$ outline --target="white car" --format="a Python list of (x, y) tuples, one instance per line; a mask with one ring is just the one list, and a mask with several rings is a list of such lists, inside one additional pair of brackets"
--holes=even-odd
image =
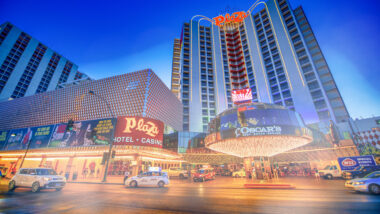
[(32, 192), (37, 192), (43, 189), (55, 189), (59, 191), (65, 186), (66, 182), (65, 177), (57, 175), (57, 174), (53, 169), (43, 168), (21, 168), (9, 182), (9, 191), (13, 191), (16, 187), (25, 187), (32, 188)]
[(164, 170), (164, 172), (168, 172), (167, 173), (170, 178), (173, 177), (177, 177), (181, 179), (189, 178), (188, 177), (188, 173), (187, 171), (180, 168), (170, 168), (166, 170)]
[(166, 172), (146, 172), (142, 174), (140, 174), (140, 175), (128, 178), (125, 182), (125, 186), (135, 187), (142, 186), (153, 186), (164, 187), (164, 186), (169, 184), (169, 180), (168, 176)]
[(369, 174), (362, 178), (353, 179), (353, 180), (346, 181), (345, 186), (346, 188), (359, 192), (369, 192), (373, 194), (380, 194), (380, 171), (376, 171)]

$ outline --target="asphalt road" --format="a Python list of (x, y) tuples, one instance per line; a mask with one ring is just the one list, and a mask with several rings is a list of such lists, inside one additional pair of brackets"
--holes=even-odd
[(4, 193), (0, 195), (0, 210), (4, 213), (296, 213), (380, 213), (380, 196), (349, 192), (342, 187), (344, 181), (323, 181), (319, 185), (305, 180), (297, 180), (292, 183), (298, 184), (297, 189), (291, 190), (257, 189), (244, 189), (241, 184), (246, 183), (245, 179), (225, 178), (217, 178), (217, 180), (203, 183), (191, 183), (187, 181), (172, 181), (169, 187), (161, 188), (142, 187), (138, 188), (126, 188), (120, 185), (94, 184), (79, 184), (69, 183), (60, 193), (53, 190), (45, 190), (38, 193), (33, 193), (28, 189), (18, 189), (12, 193)]

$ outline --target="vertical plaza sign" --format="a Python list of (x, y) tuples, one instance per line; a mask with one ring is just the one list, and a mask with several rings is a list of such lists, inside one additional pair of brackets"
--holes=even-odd
[(117, 124), (114, 137), (114, 145), (131, 145), (146, 146), (157, 147), (162, 148), (163, 140), (164, 125), (163, 122), (149, 118), (134, 116), (121, 116), (117, 118)]
[(214, 24), (220, 27), (224, 26), (225, 24), (232, 23), (239, 23), (243, 21), (243, 20), (250, 14), (243, 11), (239, 11), (241, 12), (236, 12), (231, 15), (227, 13), (228, 14), (218, 16), (214, 18), (213, 17)]

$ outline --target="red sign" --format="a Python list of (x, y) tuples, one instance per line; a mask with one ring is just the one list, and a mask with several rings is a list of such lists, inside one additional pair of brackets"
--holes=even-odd
[(235, 90), (232, 91), (232, 100), (235, 104), (238, 103), (245, 103), (247, 101), (251, 101), (252, 99), (252, 92), (250, 88), (247, 89)]
[(164, 126), (163, 122), (149, 118), (134, 116), (121, 116), (117, 118), (117, 123), (115, 131), (114, 140), (114, 145), (130, 145), (149, 146), (162, 148), (163, 138)]
[(246, 12), (242, 11), (240, 12), (236, 12), (234, 13), (230, 16), (228, 13), (224, 16), (221, 15), (214, 18), (213, 17), (214, 23), (214, 24), (220, 27), (224, 25), (224, 24), (231, 23), (238, 23), (243, 21), (248, 15)]
[(343, 166), (347, 166), (347, 167), (351, 166), (355, 166), (357, 164), (356, 161), (350, 158), (347, 158), (343, 160), (342, 163)]

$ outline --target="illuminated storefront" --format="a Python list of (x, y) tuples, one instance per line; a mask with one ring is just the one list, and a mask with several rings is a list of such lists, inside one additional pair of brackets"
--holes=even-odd
[(313, 138), (310, 130), (305, 125), (301, 117), (298, 113), (287, 109), (281, 106), (258, 103), (243, 104), (225, 111), (216, 117), (211, 124), (211, 132), (205, 139), (207, 148), (220, 152), (240, 157), (268, 157), (302, 146), (311, 142)]
[[(0, 170), (9, 178), (21, 167), (47, 167), (55, 169), (57, 173), (65, 175), (68, 179), (77, 181), (86, 180), (101, 181), (105, 172), (106, 161), (110, 155), (110, 162), (108, 170), (108, 177), (123, 176), (126, 170), (133, 175), (145, 170), (150, 166), (158, 166), (164, 169), (171, 167), (178, 167), (182, 164), (181, 157), (177, 153), (163, 148), (163, 135), (174, 130), (182, 131), (182, 104), (150, 69), (93, 81), (49, 92), (21, 98), (0, 103), (0, 112)], [(69, 120), (74, 122), (72, 128), (68, 129)], [(112, 153), (108, 154), (111, 142), (113, 142)]]

